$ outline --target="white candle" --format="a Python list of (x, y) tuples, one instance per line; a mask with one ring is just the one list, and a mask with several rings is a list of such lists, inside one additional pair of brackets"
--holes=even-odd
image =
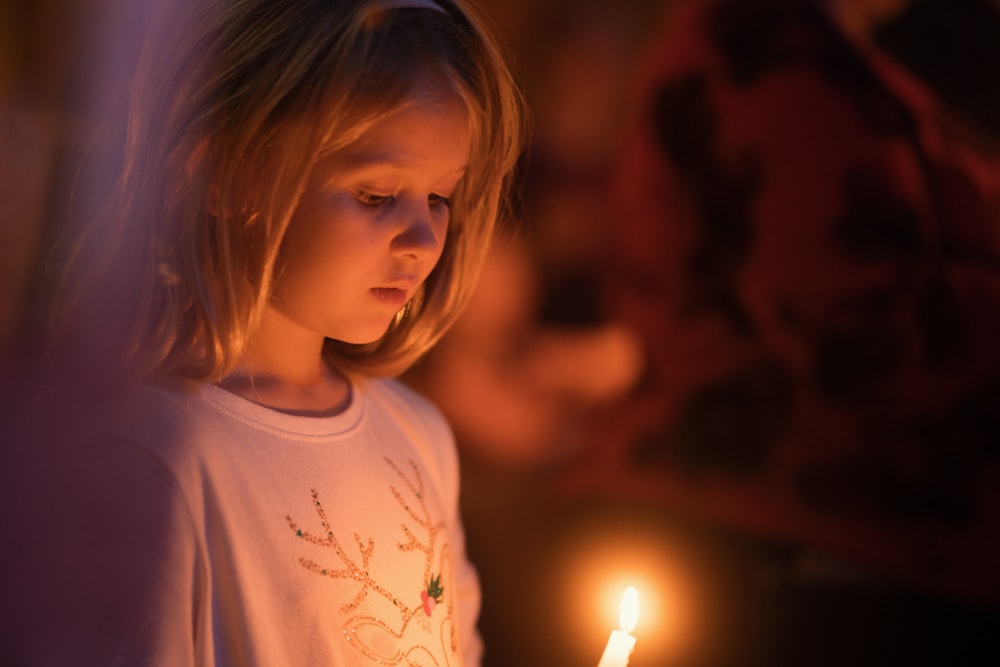
[(635, 587), (629, 586), (624, 592), (620, 608), (620, 630), (613, 630), (597, 667), (627, 667), (630, 656), (635, 646), (636, 638), (630, 634), (636, 625), (638, 617), (638, 596)]

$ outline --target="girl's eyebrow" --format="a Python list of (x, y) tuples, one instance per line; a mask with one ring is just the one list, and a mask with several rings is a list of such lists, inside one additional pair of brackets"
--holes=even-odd
[[(396, 159), (382, 159), (370, 157), (342, 157), (341, 159), (318, 166), (314, 176), (315, 182), (324, 184), (324, 187), (357, 179), (362, 180), (370, 175), (376, 179), (384, 169), (390, 172), (403, 172), (414, 167), (411, 163)], [(453, 176), (457, 181), (463, 179), (468, 171), (468, 164), (464, 164), (456, 169), (444, 172), (439, 176), (444, 179)]]
[[(336, 173), (350, 173), (361, 172), (371, 169), (379, 169), (386, 168), (401, 171), (419, 166), (416, 163), (393, 156), (367, 155), (363, 156), (345, 156), (336, 161)], [(457, 174), (463, 174), (468, 171), (468, 164), (464, 164), (456, 168), (442, 173), (446, 175)]]
[[(365, 155), (348, 156), (344, 160), (345, 167), (350, 168), (382, 167), (383, 166), (401, 169), (410, 168), (417, 166), (417, 160), (409, 160), (393, 155), (369, 154)], [(454, 173), (467, 171), (468, 165), (463, 163), (463, 165), (447, 173)]]

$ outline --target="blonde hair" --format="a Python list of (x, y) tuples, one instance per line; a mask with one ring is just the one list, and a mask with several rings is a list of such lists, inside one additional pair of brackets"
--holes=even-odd
[(125, 329), (120, 348), (129, 367), (145, 374), (163, 374), (211, 382), (225, 376), (239, 359), (270, 295), (276, 257), (288, 224), (316, 161), (362, 137), (366, 128), (404, 103), (420, 70), (429, 68), (445, 79), (467, 108), (473, 136), (468, 170), (451, 199), (451, 216), (443, 254), (420, 294), (399, 314), (380, 340), (365, 346), (328, 340), (324, 352), (337, 366), (374, 375), (400, 374), (440, 338), (466, 302), (500, 214), (523, 137), (523, 103), (491, 29), (475, 8), (457, 0), (412, 3), (363, 0), (215, 0), (198, 6), (183, 19), (154, 23), (172, 27), (147, 45), (137, 71), (122, 174), (110, 223), (111, 234), (99, 240), (113, 259), (102, 261), (104, 282), (130, 291), (115, 313)]

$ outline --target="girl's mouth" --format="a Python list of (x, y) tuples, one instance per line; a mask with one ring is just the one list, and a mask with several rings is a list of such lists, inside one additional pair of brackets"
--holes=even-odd
[(406, 303), (408, 299), (407, 293), (404, 289), (385, 287), (377, 287), (370, 290), (373, 295), (379, 300), (396, 308), (402, 308)]

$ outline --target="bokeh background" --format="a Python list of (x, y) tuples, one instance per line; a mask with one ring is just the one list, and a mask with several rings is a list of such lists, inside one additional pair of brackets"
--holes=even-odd
[[(487, 667), (596, 665), (626, 585), (636, 585), (641, 600), (633, 667), (727, 667), (827, 665), (1000, 665), (1000, 474), (1000, 366), (995, 348), (1000, 334), (1000, 9), (991, 0), (912, 0), (856, 42), (808, 17), (747, 1), (725, 26), (729, 53), (698, 31), (702, 0), (483, 0), (508, 46), (533, 114), (533, 141), (525, 155), (517, 207), (485, 271), (476, 299), (451, 336), (405, 378), (440, 404), (456, 428), (464, 469), (463, 505), (470, 551), (482, 574)], [(2, 0), (0, 21), (0, 344), (14, 358), (29, 353), (44, 317), (56, 243), (74, 223), (73, 211), (98, 199), (114, 171), (126, 86), (148, 7), (141, 0)], [(871, 167), (858, 186), (868, 208), (838, 217), (835, 197), (853, 159)], [(862, 259), (829, 251), (849, 232)], [(788, 307), (771, 323), (767, 306), (779, 296)], [(750, 204), (765, 196), (776, 223)], [(773, 172), (788, 191), (760, 185)]]

